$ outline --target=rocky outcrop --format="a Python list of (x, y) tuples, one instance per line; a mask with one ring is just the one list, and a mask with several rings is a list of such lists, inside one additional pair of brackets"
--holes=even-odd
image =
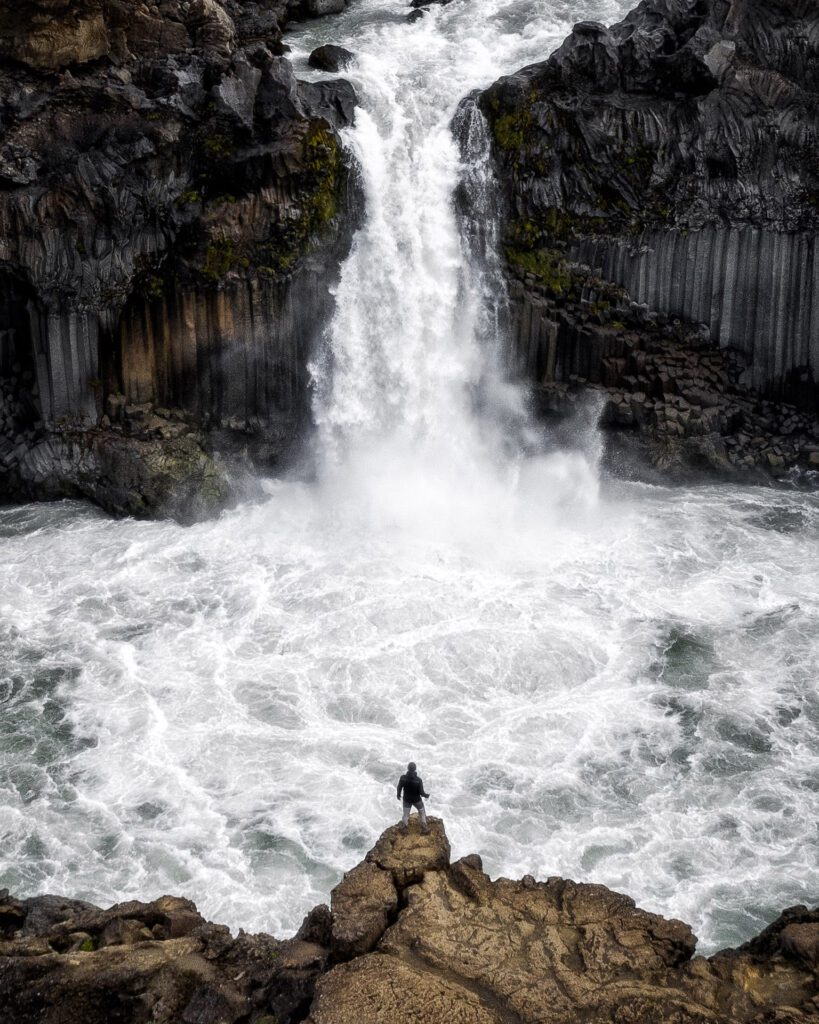
[[(621, 288), (656, 327), (663, 316), (684, 321), (716, 348), (734, 353), (735, 384), (766, 399), (791, 404), (814, 417), (819, 409), (819, 256), (815, 250), (819, 212), (819, 167), (815, 159), (819, 135), (819, 14), (812, 0), (644, 0), (623, 22), (608, 29), (596, 23), (581, 23), (550, 59), (499, 81), (478, 98), (490, 126), (492, 147), (507, 208), (506, 245), (513, 277), (525, 282), (527, 272), (535, 272), (541, 286), (557, 303), (565, 296), (567, 275), (574, 271)], [(519, 323), (532, 319), (531, 306), (518, 288), (515, 295)], [(612, 316), (615, 331), (623, 316)]]
[(746, 364), (740, 353), (715, 346), (705, 325), (693, 325), (640, 305), (588, 267), (548, 254), (515, 257), (508, 265), (512, 313), (509, 371), (514, 377), (535, 382), (532, 394), (535, 411), (549, 421), (573, 420), (584, 407), (589, 391), (600, 397), (600, 423), (604, 430), (606, 467), (616, 476), (661, 482), (692, 483), (715, 477), (759, 484), (775, 480), (808, 486), (819, 478), (819, 422), (815, 415), (788, 403), (767, 399), (740, 381)]
[[(355, 94), (343, 80), (301, 84), (282, 55), (281, 30), (288, 16), (316, 13), (314, 4), (282, 0), (167, 0), (145, 4), (129, 0), (27, 0), (0, 17), (0, 374), (28, 416), (0, 437), (0, 493), (40, 497), (42, 478), (30, 474), (27, 453), (38, 446), (38, 473), (49, 451), (58, 452), (49, 492), (86, 493), (112, 510), (144, 514), (169, 508), (138, 492), (124, 504), (100, 486), (89, 492), (85, 473), (72, 476), (62, 440), (88, 430), (116, 435), (105, 448), (143, 458), (129, 431), (110, 416), (109, 405), (170, 410), (189, 422), (188, 438), (212, 464), (220, 430), (236, 436), (221, 454), (229, 463), (236, 448), (268, 464), (282, 458), (305, 425), (307, 397), (304, 381), (308, 354), (331, 309), (330, 288), (352, 235), (355, 207), (350, 171), (336, 132), (353, 117)], [(220, 494), (230, 495), (233, 473), (221, 471)], [(160, 432), (150, 439), (162, 448)]]
[(396, 827), (387, 829), (363, 863), (347, 874), (332, 893), (332, 909), (321, 905), (309, 914), (296, 937), (282, 942), (266, 935), (232, 937), (226, 928), (204, 921), (189, 901), (166, 896), (149, 904), (132, 901), (103, 911), (84, 903), (50, 897), (16, 900), (0, 892), (0, 1011), (11, 1024), (33, 1019), (52, 1024), (99, 1024), (115, 1019), (127, 1024), (217, 1024), (291, 1024), (306, 1020), (310, 1024), (550, 1024), (625, 1024), (726, 1024), (812, 1021), (819, 1013), (819, 909), (790, 908), (749, 944), (708, 958), (693, 957), (696, 941), (688, 925), (639, 910), (630, 898), (600, 886), (559, 879), (490, 880), (475, 853), (450, 864), (449, 845), (441, 821), (432, 818), (430, 835), (419, 835), (415, 820), (406, 836)]
[(246, 1020), (287, 1022), (302, 1019), (311, 1000), (316, 977), (328, 967), (327, 950), (297, 939), (281, 942), (267, 935), (232, 935), (226, 927), (204, 921), (190, 901), (167, 896), (146, 904), (132, 900), (104, 911), (84, 903), (47, 897), (16, 901), (0, 891), (0, 1010), (4, 1021), (15, 1024), (38, 1020), (46, 1024), (102, 1024), (109, 1021), (214, 1024)]

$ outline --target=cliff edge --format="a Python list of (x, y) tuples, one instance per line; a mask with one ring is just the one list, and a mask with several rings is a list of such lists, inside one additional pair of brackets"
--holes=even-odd
[(346, 874), (331, 895), (331, 905), (313, 909), (294, 938), (282, 941), (267, 935), (231, 935), (227, 928), (204, 921), (190, 901), (167, 896), (148, 904), (133, 901), (106, 910), (49, 895), (21, 901), (0, 893), (0, 1013), (7, 1022), (161, 1024), (423, 1024), (735, 1024), (806, 1024), (819, 1016), (819, 908), (791, 907), (753, 941), (709, 958), (693, 957), (696, 940), (688, 925), (639, 910), (631, 899), (600, 886), (559, 879), (490, 880), (475, 853), (450, 864), (450, 848), (441, 820), (432, 818), (430, 835), (420, 836), (416, 820), (404, 836), (396, 826), (385, 831), (363, 862)]

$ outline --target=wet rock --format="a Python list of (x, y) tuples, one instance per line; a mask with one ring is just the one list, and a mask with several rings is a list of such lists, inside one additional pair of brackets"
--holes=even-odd
[(94, 430), (81, 432), (51, 435), (31, 448), (23, 447), (17, 458), (18, 485), (24, 495), (28, 490), (36, 497), (73, 495), (87, 497), (115, 515), (128, 515), (140, 518), (172, 518), (187, 524), (212, 516), (235, 501), (236, 491), (222, 461), (204, 451), (202, 436), (192, 432), (170, 440), (144, 440), (115, 431)]
[(330, 72), (339, 72), (349, 63), (355, 59), (354, 54), (345, 48), (331, 44), (327, 44), (316, 48), (311, 53), (308, 60), (309, 65), (319, 70)]

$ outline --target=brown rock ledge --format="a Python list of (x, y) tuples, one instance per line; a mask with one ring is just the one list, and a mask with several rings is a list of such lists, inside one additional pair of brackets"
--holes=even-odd
[(416, 820), (405, 837), (396, 826), (386, 830), (363, 862), (346, 875), (332, 893), (332, 910), (323, 905), (310, 912), (296, 937), (282, 942), (266, 934), (233, 938), (227, 928), (204, 921), (190, 901), (167, 896), (148, 904), (132, 901), (104, 911), (81, 902), (49, 896), (19, 901), (0, 891), (0, 1020), (9, 1024), (102, 1024), (114, 1021), (138, 1024), (449, 1024), (736, 1024), (799, 1024), (819, 1019), (819, 908), (791, 907), (749, 944), (707, 958), (693, 957), (696, 940), (688, 925), (640, 910), (630, 898), (600, 886), (559, 879), (490, 880), (475, 853), (450, 865), (450, 848), (441, 820), (432, 818), (430, 836), (420, 836)]

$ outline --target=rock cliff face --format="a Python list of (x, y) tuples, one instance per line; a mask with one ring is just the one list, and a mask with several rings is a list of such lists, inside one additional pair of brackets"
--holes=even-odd
[(232, 937), (227, 928), (204, 921), (190, 901), (166, 896), (149, 904), (129, 902), (104, 911), (85, 903), (48, 896), (18, 901), (0, 892), (0, 1010), (9, 1024), (38, 1020), (48, 1024), (104, 1024), (116, 1019), (124, 1024), (240, 1024), (442, 1024), (581, 1024), (724, 1024), (813, 1021), (819, 1013), (819, 909), (791, 908), (748, 945), (707, 958), (693, 957), (696, 940), (686, 924), (641, 911), (630, 898), (599, 886), (558, 879), (490, 880), (475, 853), (450, 864), (450, 848), (441, 822), (431, 818), (431, 835), (388, 829), (362, 863), (348, 873), (331, 894), (331, 905), (313, 909), (295, 938), (283, 942), (266, 935)]
[[(516, 316), (518, 358), (538, 365), (537, 383), (602, 383), (614, 389), (609, 419), (618, 405), (634, 406), (638, 426), (674, 462), (674, 447), (691, 447), (699, 459), (705, 446), (717, 451), (716, 462), (738, 472), (769, 467), (778, 473), (816, 463), (819, 347), (819, 163), (819, 9), (812, 0), (646, 0), (611, 30), (594, 23), (581, 23), (550, 59), (497, 82), (478, 100), (490, 123), (494, 154), (508, 212), (506, 239)], [(713, 384), (688, 371), (707, 342), (728, 354), (730, 394), (717, 402)], [(661, 341), (687, 369), (680, 382), (672, 361), (660, 369), (661, 383), (641, 369), (654, 356), (660, 332), (675, 319), (688, 323), (687, 334), (698, 339), (692, 349), (670, 330)], [(666, 413), (676, 406), (686, 414), (679, 430), (665, 430)], [(560, 362), (556, 349), (573, 354)], [(644, 345), (641, 325), (651, 328)]]
[[(0, 12), (0, 366), (7, 401), (0, 411), (0, 488), (11, 494), (85, 493), (118, 512), (181, 512), (146, 491), (129, 496), (134, 477), (100, 452), (129, 448), (132, 461), (142, 462), (142, 444), (161, 451), (167, 441), (197, 449), (214, 477), (222, 477), (217, 506), (231, 489), (211, 451), (215, 430), (233, 432), (234, 446), (268, 463), (280, 458), (305, 421), (307, 353), (330, 310), (329, 288), (351, 237), (355, 200), (336, 130), (351, 120), (356, 97), (347, 82), (299, 83), (282, 53), (281, 30), (288, 16), (320, 13), (315, 0), (161, 0), (145, 4), (129, 0), (29, 0)], [(199, 479), (170, 454), (181, 489)], [(156, 476), (144, 463), (145, 479)]]

